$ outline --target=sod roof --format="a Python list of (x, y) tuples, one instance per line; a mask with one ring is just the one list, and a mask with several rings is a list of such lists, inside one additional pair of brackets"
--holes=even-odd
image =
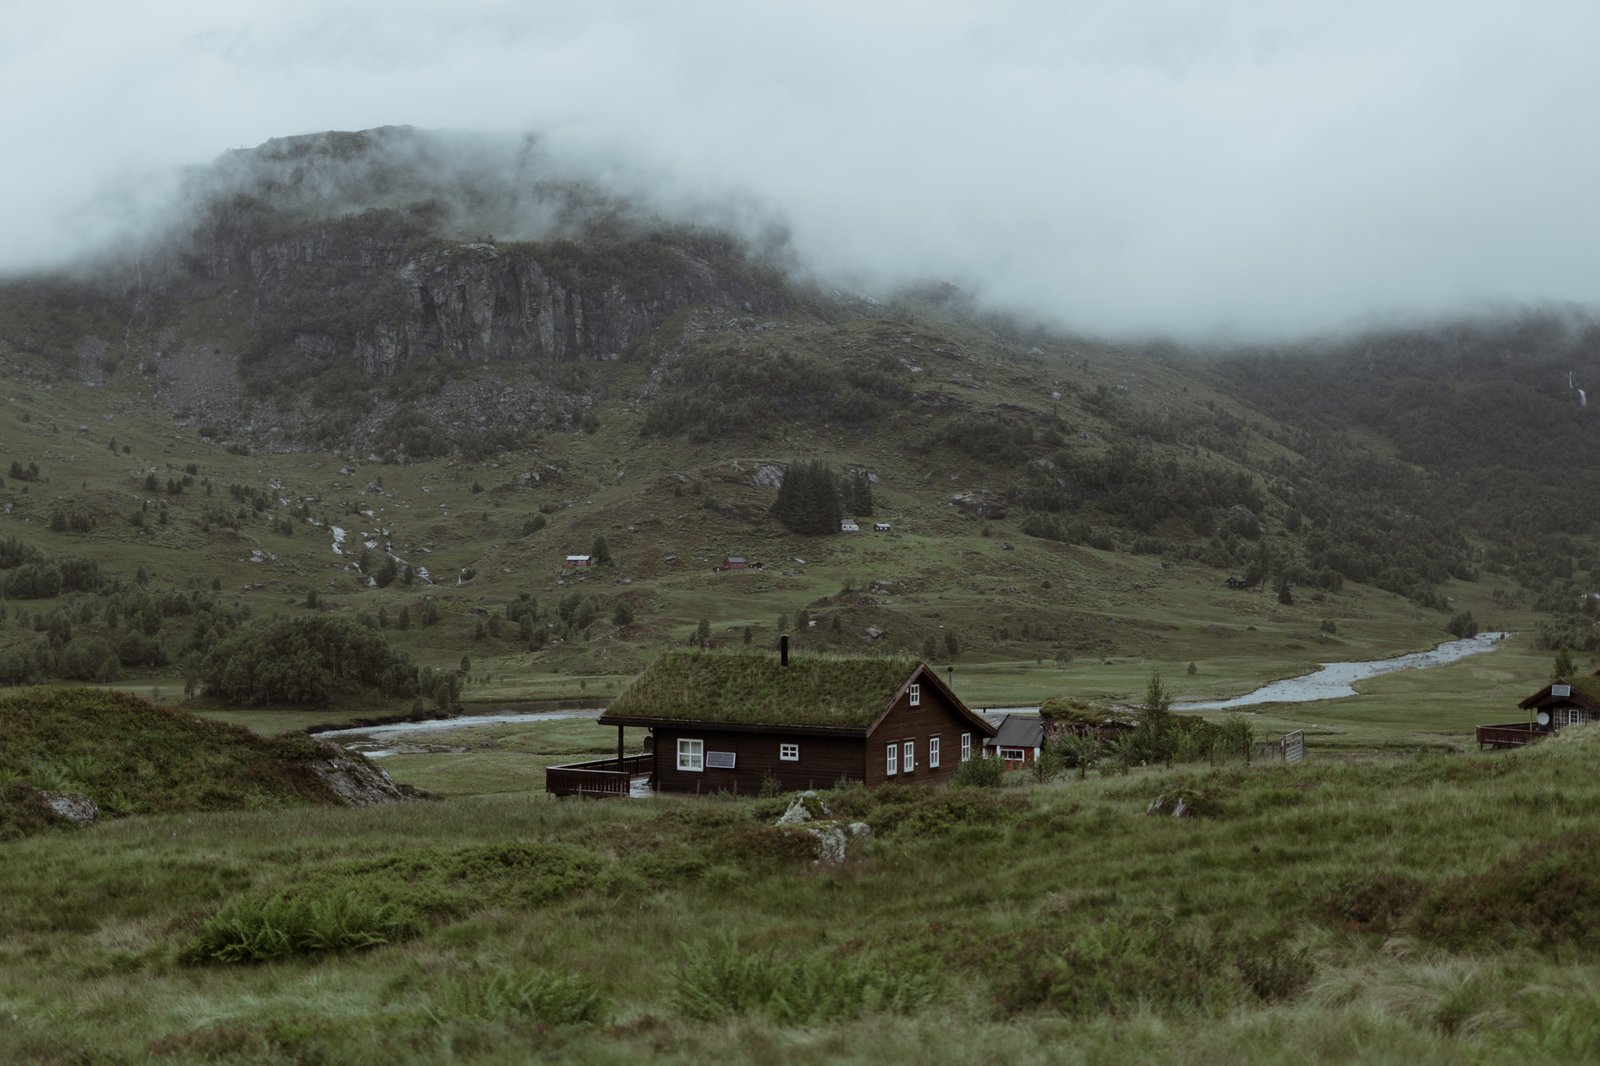
[(756, 725), (865, 729), (872, 725), (919, 664), (909, 659), (792, 656), (787, 668), (773, 654), (677, 652), (661, 656), (610, 705), (601, 720), (627, 718)]
[[(1548, 684), (1538, 692), (1519, 703), (1519, 707), (1528, 708), (1549, 702), (1557, 702), (1567, 698), (1574, 703), (1600, 709), (1600, 676), (1578, 676)], [(1554, 697), (1551, 691), (1552, 684), (1561, 683), (1570, 685), (1572, 693), (1571, 697)]]

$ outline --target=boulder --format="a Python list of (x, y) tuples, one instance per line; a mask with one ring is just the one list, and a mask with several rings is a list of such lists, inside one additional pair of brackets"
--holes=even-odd
[(87, 797), (63, 792), (45, 790), (39, 792), (40, 799), (51, 812), (58, 817), (79, 826), (86, 826), (92, 824), (97, 820), (99, 812), (95, 803)]
[(831, 819), (831, 812), (815, 791), (807, 791), (796, 796), (775, 825), (811, 836), (814, 842), (814, 865), (839, 866), (847, 860), (852, 840), (864, 840), (870, 837), (870, 827), (864, 822), (845, 823)]
[(1211, 796), (1200, 790), (1192, 788), (1180, 788), (1159, 794), (1147, 807), (1146, 814), (1176, 817), (1215, 817), (1221, 813), (1220, 805)]

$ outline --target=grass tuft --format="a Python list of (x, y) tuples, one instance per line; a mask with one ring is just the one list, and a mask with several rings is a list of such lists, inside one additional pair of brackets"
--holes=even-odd
[(604, 994), (594, 983), (582, 977), (533, 968), (498, 970), (448, 977), (441, 984), (436, 1005), (429, 1010), (430, 1017), (440, 1024), (460, 1017), (492, 1021), (521, 1021), (547, 1025), (575, 1025), (604, 1024), (609, 1010)]
[(260, 962), (291, 957), (361, 949), (387, 944), (414, 935), (420, 927), (415, 917), (401, 908), (360, 898), (348, 892), (310, 898), (282, 896), (235, 901), (207, 919), (195, 940), (179, 956), (188, 964)]
[(758, 1014), (785, 1026), (821, 1021), (838, 1022), (878, 1013), (910, 1014), (930, 1004), (942, 988), (936, 976), (916, 968), (892, 966), (866, 955), (837, 960), (818, 956), (795, 960), (780, 960), (765, 952), (746, 952), (724, 938), (689, 952), (673, 976), (672, 997), (675, 1008), (686, 1018), (699, 1021)]

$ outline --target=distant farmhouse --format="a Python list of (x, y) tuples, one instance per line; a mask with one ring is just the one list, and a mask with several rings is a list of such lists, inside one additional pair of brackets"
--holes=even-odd
[(845, 518), (840, 521), (840, 533), (858, 533), (860, 530), (858, 522), (854, 519)]
[(580, 555), (567, 555), (563, 563), (563, 568), (589, 567), (591, 564), (591, 556), (586, 554)]
[(1487, 747), (1502, 748), (1523, 746), (1558, 731), (1563, 726), (1600, 721), (1600, 675), (1555, 680), (1519, 703), (1519, 708), (1527, 712), (1529, 717), (1527, 721), (1475, 727), (1475, 737), (1481, 749)]
[(1040, 717), (1033, 715), (1007, 715), (1002, 721), (995, 736), (989, 742), (989, 746), (995, 755), (1004, 762), (1007, 769), (1018, 768), (1037, 761), (1042, 753), (1047, 725)]
[(891, 524), (887, 522), (875, 522), (873, 525), (874, 532), (891, 532)]
[(786, 644), (782, 654), (675, 652), (662, 656), (609, 706), (598, 721), (611, 726), (649, 728), (653, 741), (635, 773), (647, 767), (658, 791), (756, 793), (773, 782), (784, 791), (832, 787), (842, 781), (859, 781), (870, 787), (892, 782), (931, 783), (951, 780), (961, 762), (980, 756), (996, 728), (965, 706), (926, 664), (914, 661), (882, 658), (788, 657)]

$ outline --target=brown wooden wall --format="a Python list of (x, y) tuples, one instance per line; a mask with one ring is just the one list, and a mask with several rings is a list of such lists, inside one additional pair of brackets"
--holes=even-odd
[[(767, 777), (776, 777), (783, 791), (833, 788), (842, 781), (863, 781), (863, 742), (862, 738), (802, 736), (719, 731), (692, 727), (657, 727), (655, 731), (655, 788), (660, 791), (703, 793), (725, 791), (745, 795), (757, 795)], [(706, 752), (719, 751), (735, 752), (737, 764), (733, 770), (708, 768), (701, 772), (677, 770), (677, 742), (680, 737), (704, 740)], [(800, 760), (794, 762), (779, 761), (781, 743), (798, 743)]]
[[(983, 741), (988, 734), (982, 732), (967, 718), (959, 714), (935, 687), (923, 680), (920, 707), (910, 707), (908, 695), (902, 694), (891, 711), (868, 737), (866, 743), (866, 784), (870, 787), (891, 781), (903, 783), (929, 783), (949, 781), (955, 776), (960, 763), (960, 739), (962, 732), (971, 733), (973, 758), (981, 757)], [(890, 778), (886, 772), (886, 745), (892, 741), (899, 746), (901, 754), (897, 761), (898, 774)], [(938, 769), (930, 768), (928, 760), (929, 738), (935, 735), (941, 737), (941, 763)], [(909, 775), (904, 770), (903, 745), (908, 739), (916, 743), (916, 767)]]

